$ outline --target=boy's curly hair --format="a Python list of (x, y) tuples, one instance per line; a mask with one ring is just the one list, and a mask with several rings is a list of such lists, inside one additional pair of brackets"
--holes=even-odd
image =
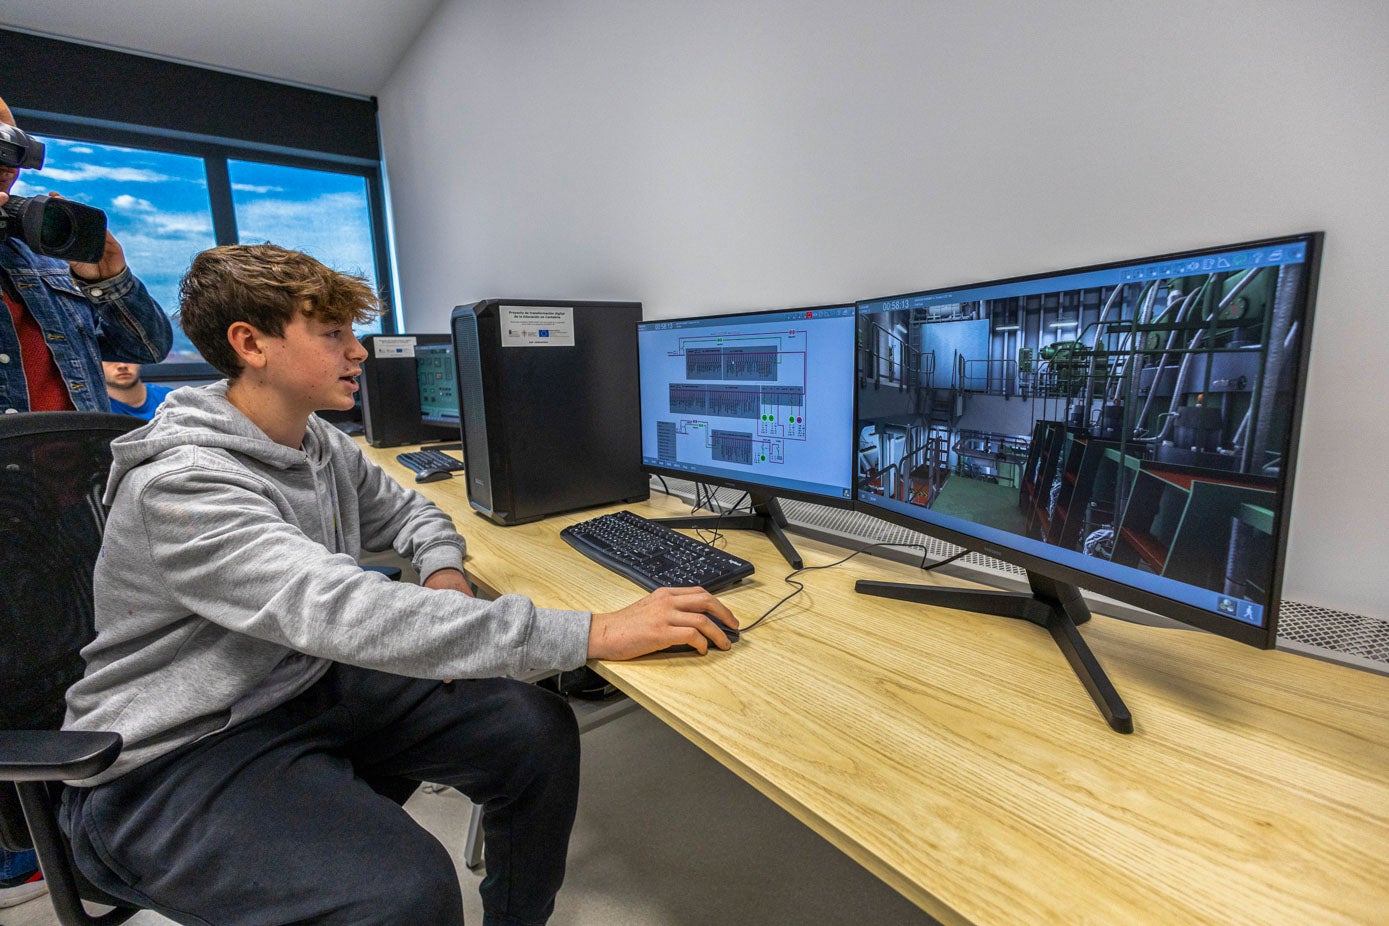
[(310, 256), (267, 243), (255, 245), (228, 245), (211, 248), (197, 255), (180, 283), (180, 308), (177, 318), (184, 331), (210, 365), (234, 381), (244, 369), (226, 335), (233, 322), (244, 321), (266, 334), (279, 338), (296, 313), (326, 324), (339, 325), (368, 322), (382, 312), (379, 298), (363, 277), (336, 272)]

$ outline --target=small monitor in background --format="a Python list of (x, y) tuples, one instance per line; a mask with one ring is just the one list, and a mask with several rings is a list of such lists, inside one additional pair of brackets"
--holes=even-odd
[(457, 389), (453, 349), (449, 344), (430, 345), (420, 344), (415, 347), (416, 372), (422, 423), (459, 428), (460, 410)]

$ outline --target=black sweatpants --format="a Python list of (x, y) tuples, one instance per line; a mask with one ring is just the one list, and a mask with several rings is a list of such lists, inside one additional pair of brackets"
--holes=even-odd
[(183, 924), (424, 924), (450, 926), (463, 923), (460, 885), (447, 851), (394, 801), (373, 789), (391, 777), (451, 785), (484, 806), (487, 875), (481, 886), (485, 926), (519, 926), (546, 922), (563, 878), (566, 852), (577, 802), (579, 745), (573, 714), (560, 697), (531, 685), (504, 679), (460, 680), (447, 685), (337, 664), (307, 692), (261, 716), (186, 746), (94, 789), (66, 788), (63, 817), (79, 868), (97, 886)]

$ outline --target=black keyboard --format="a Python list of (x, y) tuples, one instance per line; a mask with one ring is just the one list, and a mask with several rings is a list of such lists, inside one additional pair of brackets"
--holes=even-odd
[(427, 470), (462, 471), (465, 467), (464, 462), (437, 449), (424, 449), (397, 454), (396, 460), (400, 463), (418, 474)]
[(563, 539), (589, 558), (630, 579), (648, 591), (661, 587), (701, 586), (712, 593), (721, 590), (753, 574), (755, 570), (751, 563), (626, 510), (602, 516), (564, 528), (560, 534)]

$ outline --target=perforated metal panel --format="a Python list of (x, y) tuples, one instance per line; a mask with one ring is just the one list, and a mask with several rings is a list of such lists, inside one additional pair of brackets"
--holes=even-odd
[(1389, 620), (1325, 608), (1284, 599), (1279, 618), (1279, 646), (1384, 672), (1389, 672)]
[[(1280, 609), (1277, 647), (1382, 673), (1389, 673), (1389, 619), (1362, 615), (1284, 599)], [(962, 548), (867, 515), (798, 501), (782, 501), (782, 508), (792, 525), (813, 534), (826, 535), (852, 546), (882, 542), (912, 548), (932, 561), (951, 557)], [(1026, 572), (1022, 568), (979, 553), (972, 553), (958, 561), (981, 573), (979, 580), (988, 583), (990, 574), (1003, 581), (1026, 581)], [(676, 479), (666, 479), (670, 492), (692, 501), (695, 495), (694, 483)], [(744, 493), (719, 487), (714, 493), (716, 503), (727, 508), (737, 503)]]

